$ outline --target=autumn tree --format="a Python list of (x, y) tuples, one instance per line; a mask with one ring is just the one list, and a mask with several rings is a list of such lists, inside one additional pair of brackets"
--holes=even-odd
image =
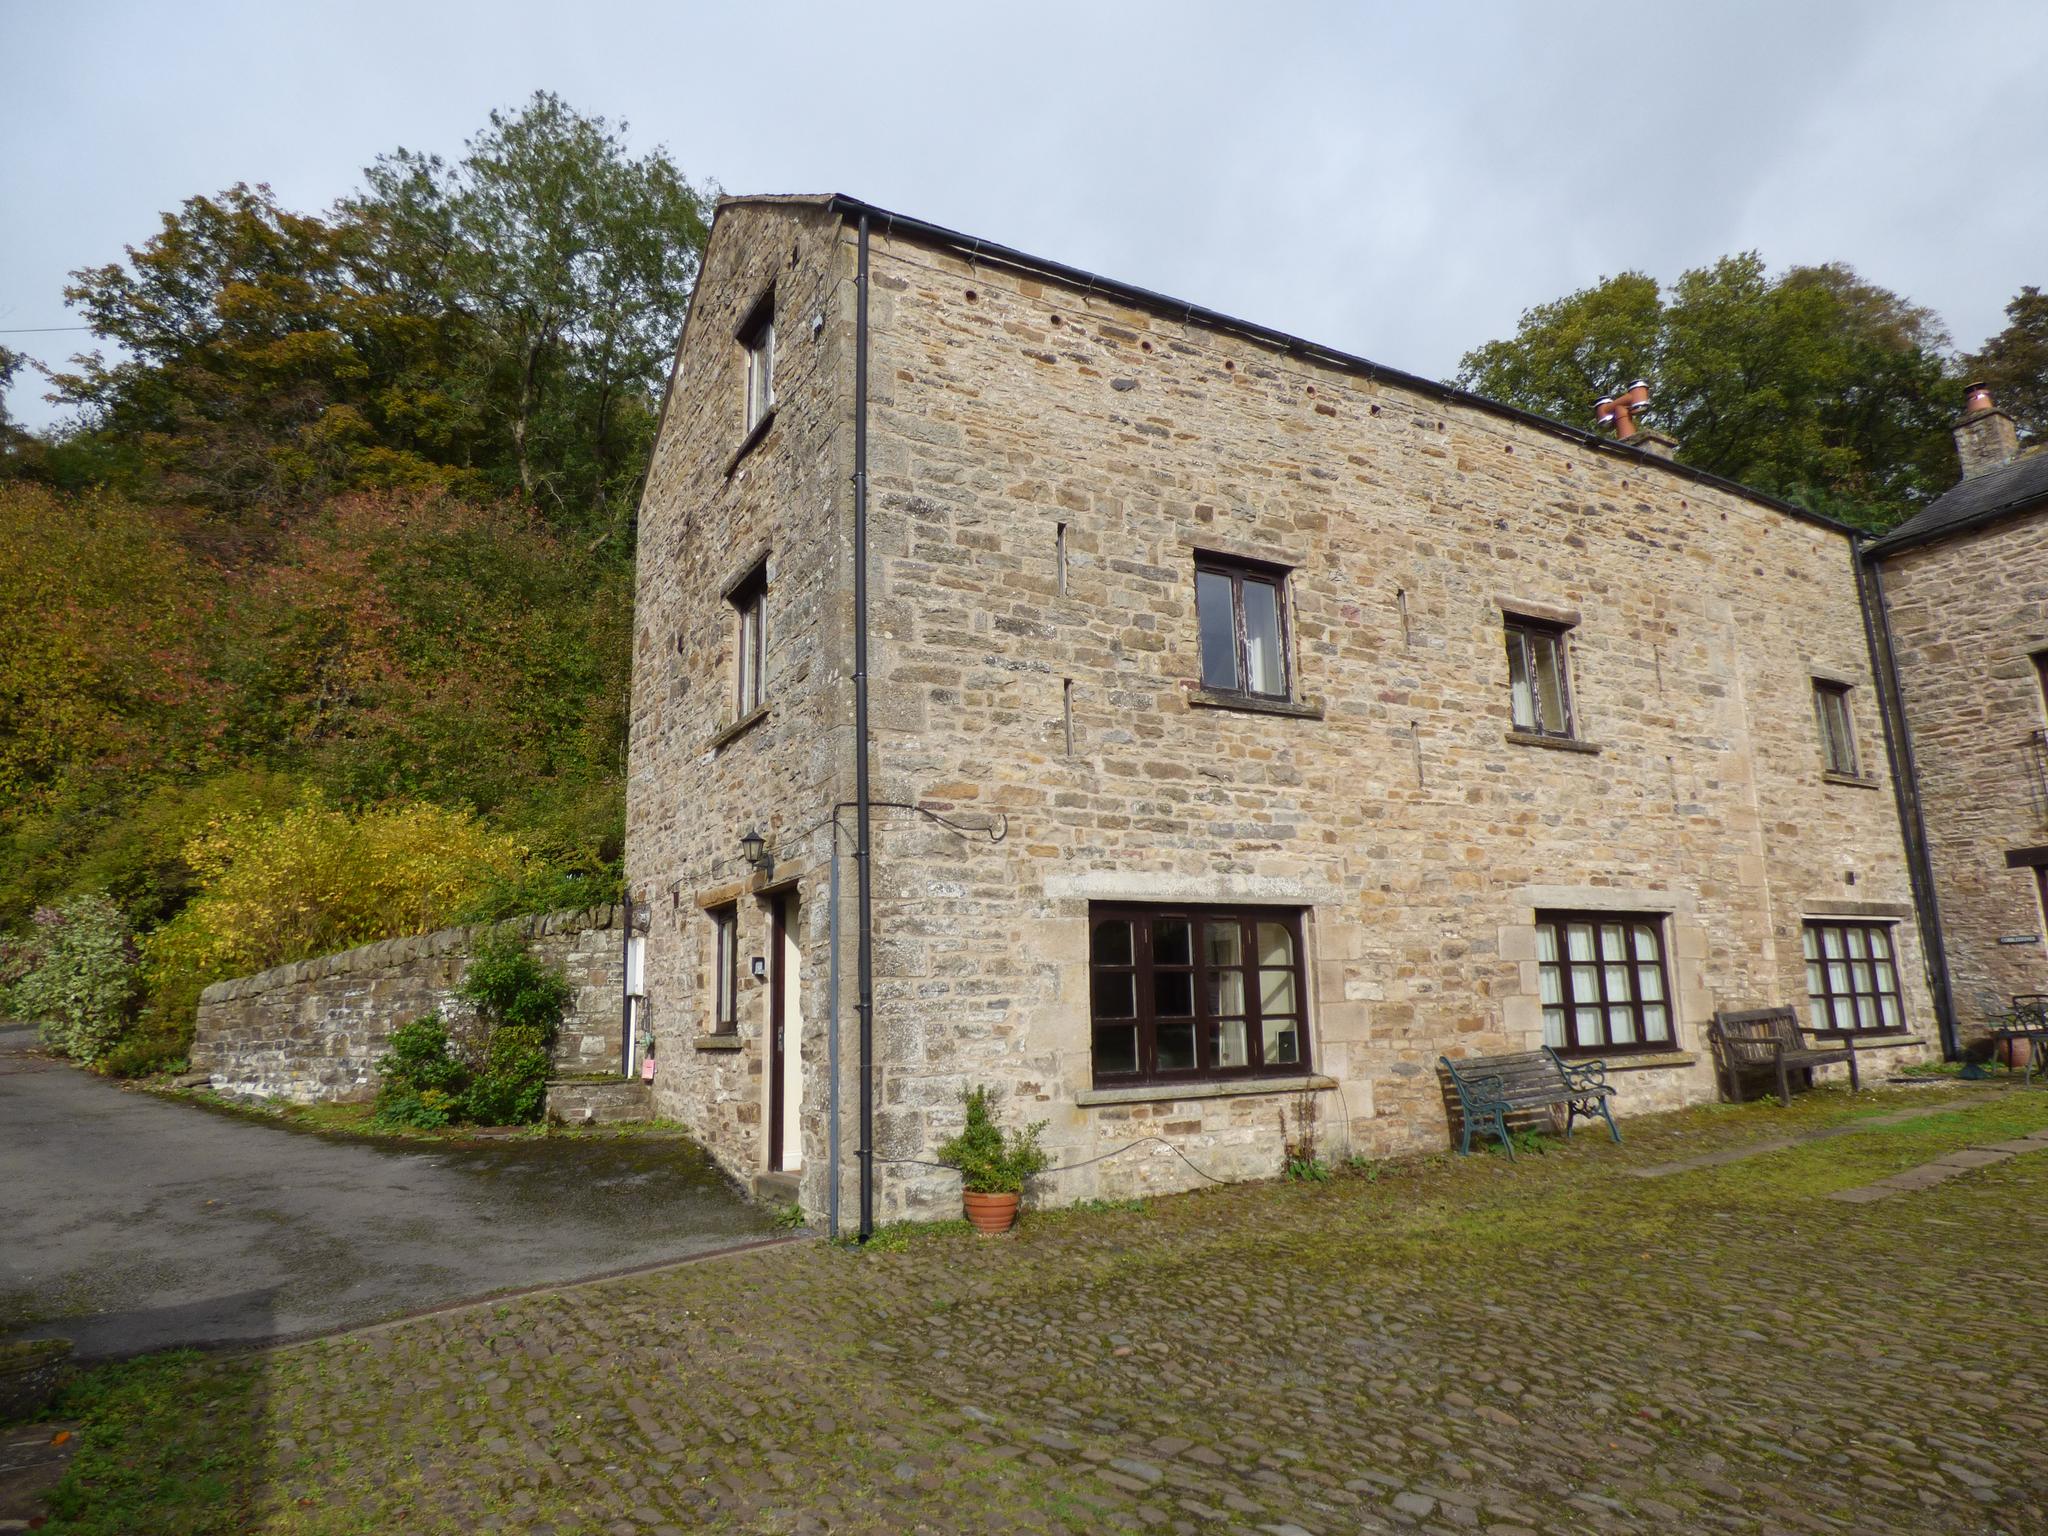
[(2048, 437), (2048, 294), (2029, 284), (2006, 306), (2007, 326), (1987, 341), (1981, 350), (1962, 359), (1962, 370), (1970, 380), (1986, 382), (1997, 404), (2015, 418), (2023, 440), (2031, 444)]
[(1836, 264), (1791, 268), (1773, 277), (1753, 251), (1683, 273), (1668, 289), (1642, 273), (1626, 273), (1524, 313), (1515, 336), (1468, 351), (1456, 376), (1460, 386), (1566, 421), (1588, 423), (1593, 401), (1640, 376), (1652, 380), (1657, 425), (1678, 439), (1682, 461), (1872, 527), (1885, 527), (1955, 480), (1949, 425), (1953, 390), (1942, 361), (1947, 337), (1934, 314)]

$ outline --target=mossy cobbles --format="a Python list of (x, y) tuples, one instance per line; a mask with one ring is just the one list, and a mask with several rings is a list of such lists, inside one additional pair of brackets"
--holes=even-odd
[[(2048, 1252), (2048, 1156), (2017, 1155), (1866, 1207), (1826, 1197), (1954, 1152), (2048, 1129), (2048, 1093), (1942, 1086), (1635, 1119), (1624, 1147), (1587, 1138), (1520, 1161), (1439, 1158), (1311, 1185), (1238, 1186), (1024, 1224), (1002, 1245), (946, 1233), (866, 1251), (819, 1242), (400, 1323), (234, 1362), (191, 1361), (189, 1387), (135, 1405), (181, 1437), (179, 1464), (214, 1468), (219, 1522), (174, 1527), (327, 1536), (347, 1532), (1309, 1532), (1677, 1532), (2015, 1533), (2048, 1529), (2048, 1378), (2030, 1328)], [(1648, 1180), (1630, 1170), (1853, 1120), (1862, 1129)], [(108, 1464), (81, 1452), (66, 1495), (79, 1508)], [(85, 1417), (89, 1443), (121, 1415), (104, 1395)], [(1923, 1103), (1946, 1112), (1878, 1124), (1899, 1108)], [(151, 1443), (131, 1418), (124, 1443)]]

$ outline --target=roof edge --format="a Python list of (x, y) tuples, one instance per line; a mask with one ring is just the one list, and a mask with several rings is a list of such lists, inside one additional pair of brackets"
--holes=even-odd
[(2048, 494), (2037, 491), (1984, 509), (1952, 522), (1913, 532), (1908, 524), (1868, 542), (1867, 552), (1874, 559), (1972, 532), (2012, 517), (2035, 511), (2048, 512)]
[[(1737, 496), (1856, 541), (1868, 537), (1865, 530), (1721, 476), (1652, 454), (1560, 421), (1253, 322), (883, 208), (837, 192), (822, 199), (841, 216), (881, 221), (887, 234), (903, 233), (981, 261), (994, 262), (1035, 273), (1169, 317), (1248, 337), (1283, 350), (1447, 403), (1500, 417), (1599, 452), (1613, 455)], [(798, 197), (755, 196), (721, 199), (720, 205), (810, 200), (821, 194)]]

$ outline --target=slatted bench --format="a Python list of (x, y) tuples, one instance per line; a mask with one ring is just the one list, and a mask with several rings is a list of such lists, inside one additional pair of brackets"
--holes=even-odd
[(1454, 1061), (1447, 1056), (1439, 1058), (1454, 1088), (1461, 1110), (1460, 1154), (1469, 1154), (1474, 1130), (1496, 1134), (1511, 1160), (1515, 1152), (1506, 1125), (1507, 1116), (1518, 1112), (1562, 1106), (1566, 1109), (1565, 1135), (1569, 1136), (1576, 1118), (1602, 1118), (1616, 1144), (1622, 1140), (1608, 1106), (1614, 1090), (1607, 1084), (1604, 1062), (1566, 1063), (1548, 1045), (1532, 1051)]
[(1781, 1105), (1789, 1105), (1789, 1073), (1797, 1069), (1806, 1073), (1810, 1085), (1812, 1068), (1842, 1064), (1848, 1067), (1852, 1093), (1860, 1088), (1854, 1038), (1844, 1035), (1839, 1049), (1820, 1048), (1809, 1044), (1792, 1007), (1784, 1007), (1716, 1012), (1708, 1031), (1718, 1077), (1730, 1102), (1742, 1103), (1741, 1072), (1747, 1069), (1774, 1073)]

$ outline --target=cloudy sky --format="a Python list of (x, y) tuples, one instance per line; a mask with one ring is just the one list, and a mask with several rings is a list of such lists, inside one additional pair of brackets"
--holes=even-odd
[[(836, 190), (1430, 375), (1449, 375), (1463, 350), (1510, 331), (1523, 308), (1629, 268), (1668, 278), (1728, 252), (1755, 247), (1775, 266), (1837, 259), (1937, 310), (1962, 345), (1978, 345), (2021, 283), (2048, 284), (2048, 6), (2037, 1), (1691, 4), (1211, 4), (737, 4), (354, 0), (350, 5), (0, 2), (0, 342), (57, 362), (89, 338), (31, 329), (77, 323), (61, 298), (67, 270), (114, 259), (182, 198), (244, 180), (269, 182), (288, 205), (316, 210), (350, 189), (367, 161), (397, 145), (454, 152), (491, 109), (552, 88), (581, 110), (628, 120), (635, 145), (665, 144), (689, 176), (735, 192)], [(51, 420), (32, 380), (9, 403), (26, 421)]]

